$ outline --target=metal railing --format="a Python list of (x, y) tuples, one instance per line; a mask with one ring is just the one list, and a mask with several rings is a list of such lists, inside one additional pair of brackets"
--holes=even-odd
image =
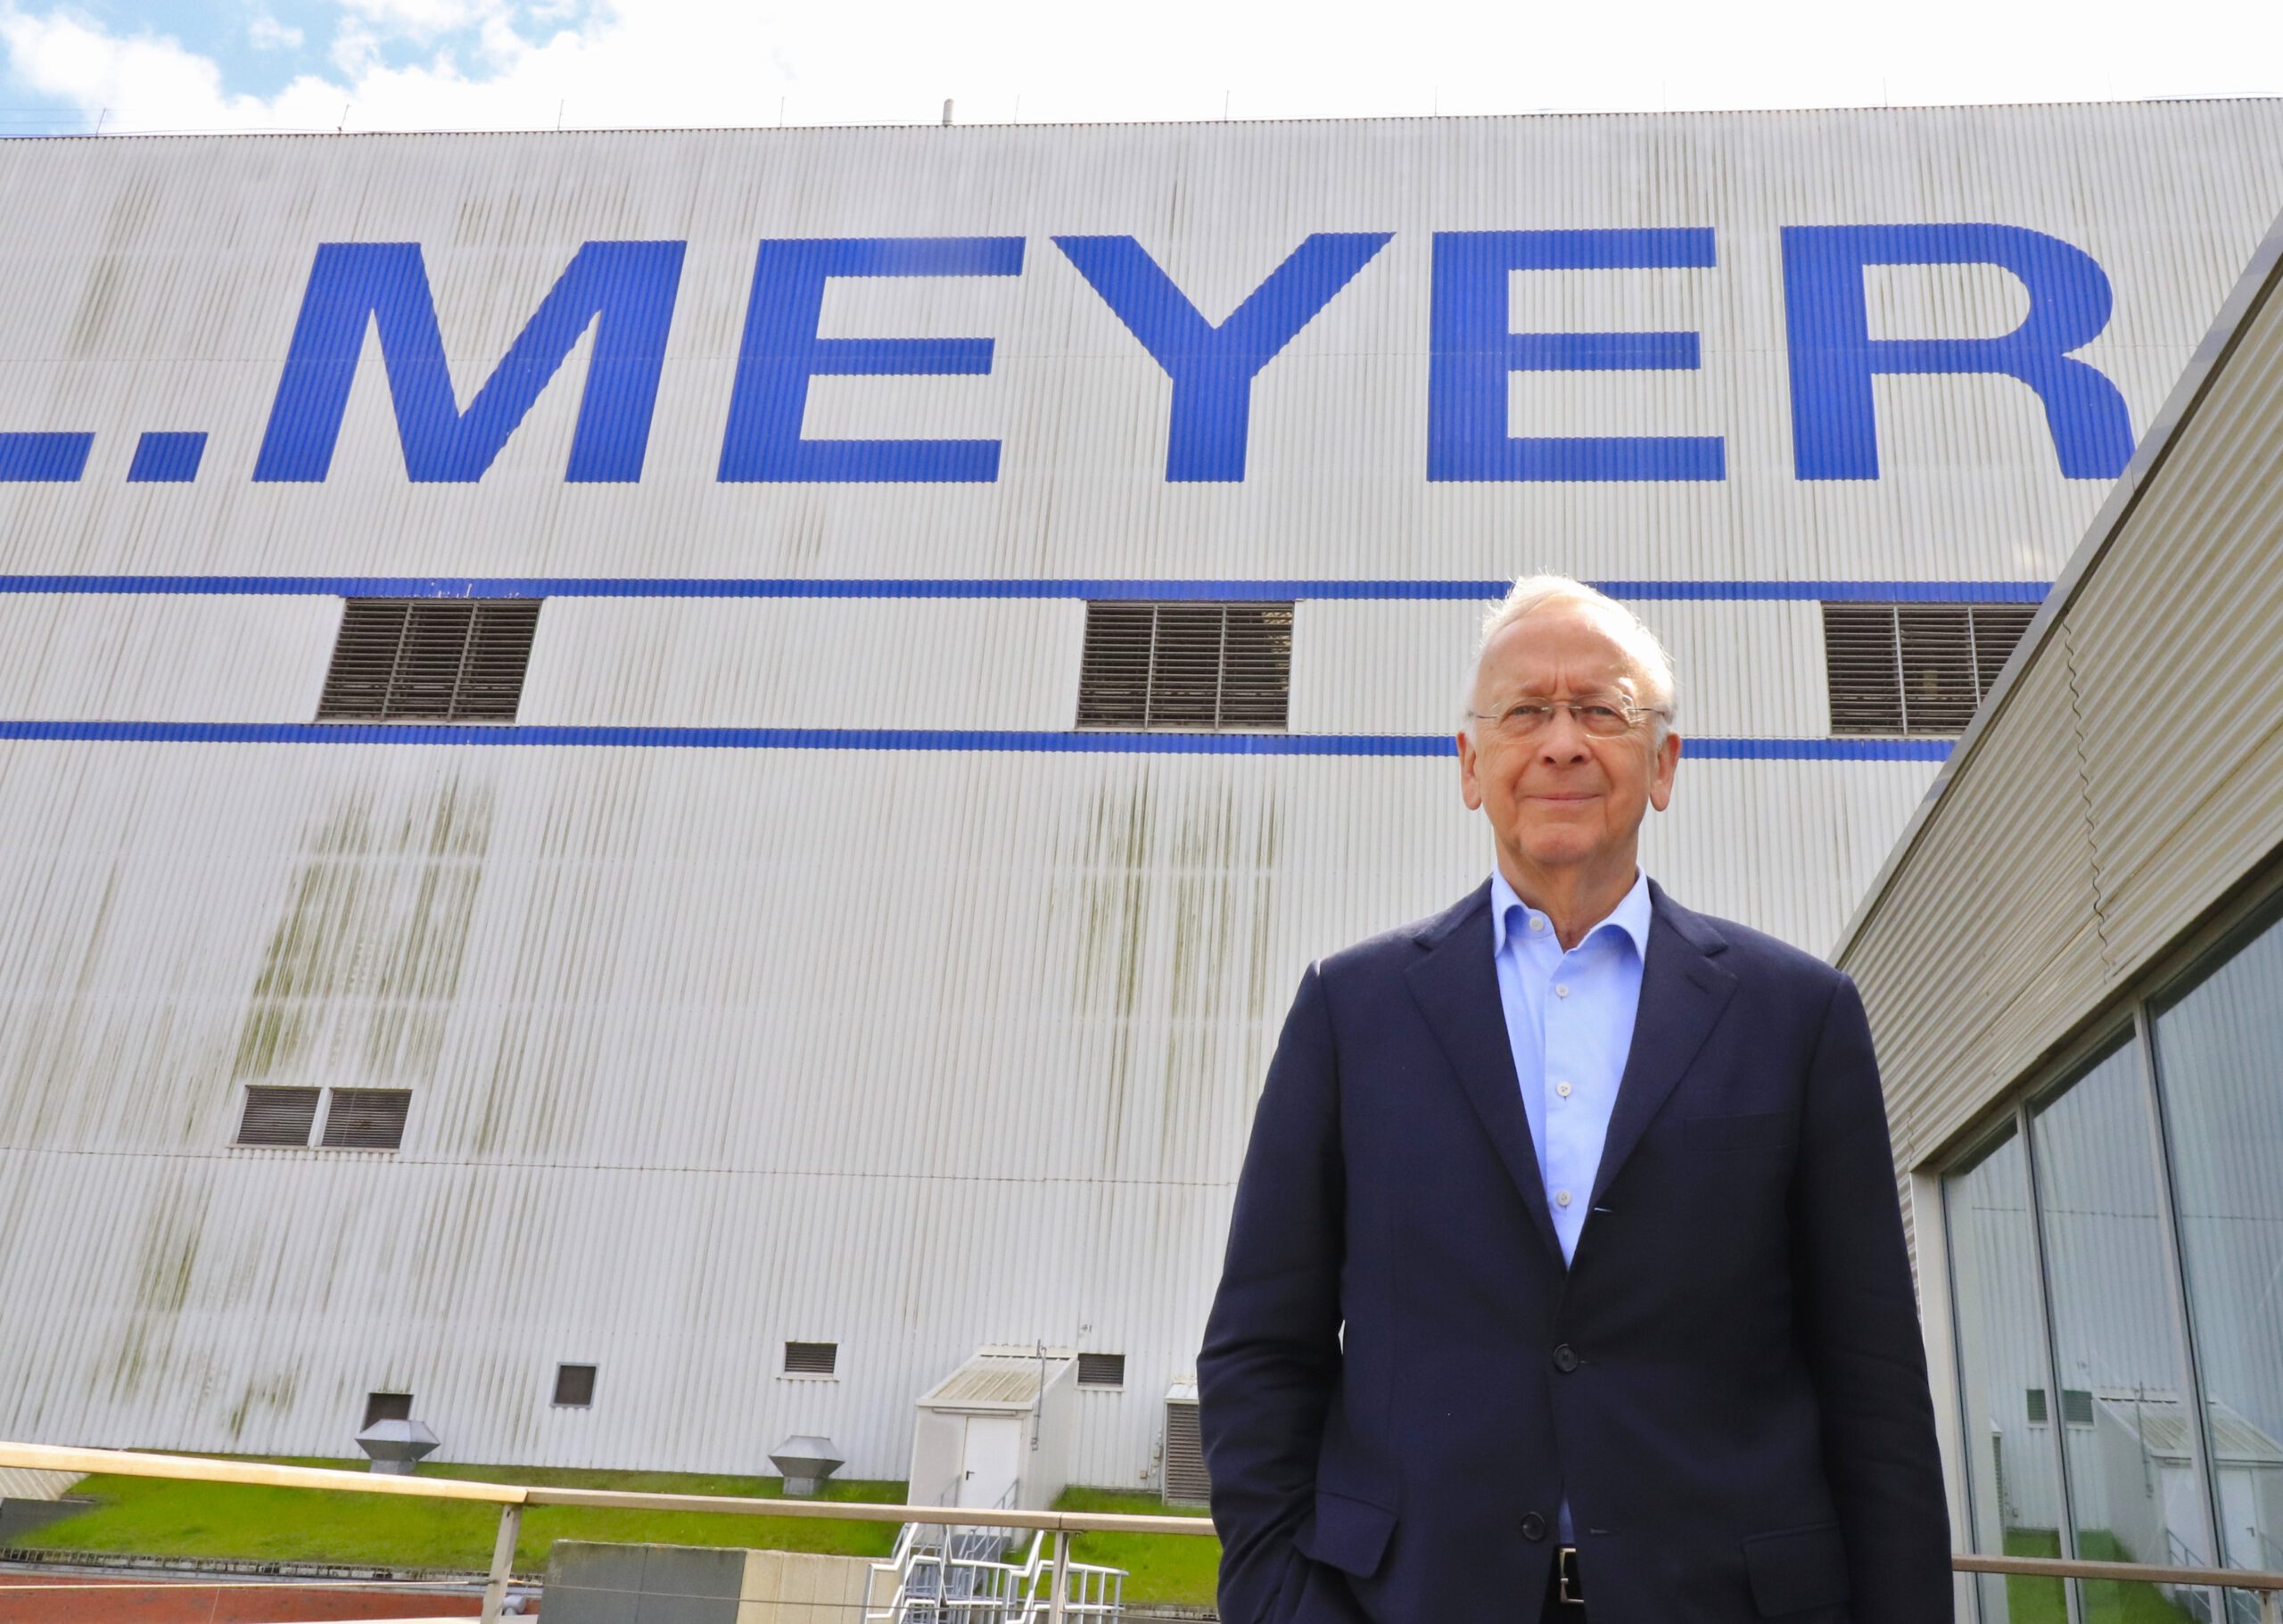
[[(942, 1526), (949, 1507), (694, 1495), (482, 1482), (445, 1478), (411, 1477), (181, 1455), (0, 1442), (0, 1467), (368, 1493), (495, 1504), (500, 1507), (500, 1521), (481, 1617), (498, 1620), (507, 1594), (524, 1506), (541, 1505), (808, 1518)], [(1951, 1566), (1959, 1573), (2159, 1585), (2172, 1587), (2255, 1593), (2261, 1596), (2262, 1624), (2283, 1624), (2283, 1572), (2049, 1558), (1954, 1554)], [(988, 1512), (990, 1526), (1053, 1534), (1051, 1587), (1043, 1615), (1047, 1624), (1075, 1624), (1068, 1541), (1073, 1533), (1106, 1532), (1208, 1537), (1217, 1532), (1209, 1518), (1008, 1509)]]

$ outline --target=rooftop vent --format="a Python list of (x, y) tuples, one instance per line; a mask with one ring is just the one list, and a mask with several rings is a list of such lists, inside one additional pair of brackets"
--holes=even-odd
[(845, 1463), (845, 1457), (829, 1439), (808, 1435), (787, 1437), (769, 1457), (783, 1476), (783, 1494), (787, 1497), (812, 1497), (818, 1494), (827, 1478)]
[(1954, 736), (1962, 732), (2036, 614), (2034, 605), (2010, 605), (1824, 603), (1823, 613), (1832, 730), (1834, 735)]
[(1080, 728), (1198, 731), (1281, 731), (1288, 726), (1293, 612), (1291, 604), (1161, 604), (1109, 601), (1088, 603), (1077, 721)]
[(317, 721), (512, 722), (515, 717), (541, 604), (538, 599), (449, 600), (352, 598), (346, 601), (341, 631), (318, 708)]

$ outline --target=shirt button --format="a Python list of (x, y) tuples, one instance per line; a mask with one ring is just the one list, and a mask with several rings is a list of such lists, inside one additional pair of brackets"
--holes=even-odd
[(1544, 919), (1534, 916), (1529, 919), (1529, 928), (1533, 932), (1542, 932), (1545, 927)]
[(1572, 1092), (1572, 1084), (1565, 1080), (1556, 1084), (1556, 1092), (1559, 1096), (1565, 1099), (1570, 1096)]
[(1524, 1515), (1520, 1521), (1520, 1530), (1526, 1540), (1534, 1542), (1541, 1540), (1545, 1537), (1547, 1524), (1543, 1516), (1535, 1511)]
[(1571, 1202), (1571, 1194), (1567, 1189), (1555, 1191), (1555, 1199), (1557, 1206), (1566, 1208)]
[(1558, 997), (1566, 998), (1569, 994), (1569, 989), (1566, 984), (1556, 984), (1554, 990)]
[(1581, 1362), (1579, 1357), (1567, 1343), (1556, 1346), (1553, 1353), (1553, 1362), (1557, 1370), (1564, 1373), (1574, 1372)]

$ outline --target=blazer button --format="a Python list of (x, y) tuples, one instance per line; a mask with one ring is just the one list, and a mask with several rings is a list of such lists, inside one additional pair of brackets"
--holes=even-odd
[(1520, 1530), (1526, 1539), (1534, 1542), (1541, 1541), (1545, 1536), (1548, 1525), (1543, 1516), (1536, 1512), (1527, 1513), (1520, 1521)]
[(1579, 1357), (1571, 1347), (1565, 1343), (1557, 1346), (1553, 1352), (1553, 1362), (1556, 1369), (1564, 1373), (1574, 1372), (1580, 1363)]

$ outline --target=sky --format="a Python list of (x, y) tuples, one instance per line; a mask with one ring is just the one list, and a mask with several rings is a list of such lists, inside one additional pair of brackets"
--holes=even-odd
[(0, 0), (1, 132), (28, 134), (182, 130), (521, 128), (937, 122), (947, 97), (960, 123), (1311, 118), (2200, 97), (2283, 92), (2283, 3), (2183, 0), (2159, 6), (2106, 0), (1907, 0), (1879, 7), (1835, 0), (1413, 0), (1367, 6), (1343, 0), (1153, 0), (1112, 7), (1075, 0)]

